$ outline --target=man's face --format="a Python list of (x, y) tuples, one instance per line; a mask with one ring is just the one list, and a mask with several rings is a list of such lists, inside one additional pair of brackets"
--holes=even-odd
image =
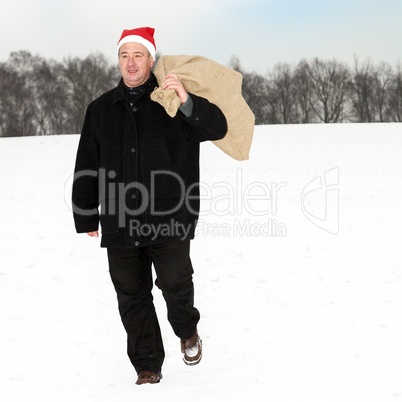
[(119, 50), (119, 64), (124, 83), (129, 87), (136, 87), (141, 85), (146, 82), (150, 75), (150, 70), (154, 64), (154, 60), (144, 45), (134, 42), (129, 42), (122, 45)]

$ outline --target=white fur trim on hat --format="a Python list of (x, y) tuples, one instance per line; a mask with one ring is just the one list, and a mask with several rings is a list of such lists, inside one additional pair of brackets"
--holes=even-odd
[(145, 39), (141, 36), (137, 35), (129, 35), (120, 40), (117, 46), (117, 48), (118, 52), (120, 48), (124, 43), (133, 42), (139, 43), (145, 46), (150, 53), (154, 60), (155, 60), (155, 56), (156, 50), (152, 43)]

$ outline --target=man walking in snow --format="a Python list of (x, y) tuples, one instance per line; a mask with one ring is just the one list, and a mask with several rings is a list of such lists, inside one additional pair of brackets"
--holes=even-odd
[(199, 210), (199, 145), (202, 141), (223, 139), (227, 130), (226, 119), (218, 107), (201, 97), (188, 93), (176, 75), (167, 75), (161, 86), (167, 90), (175, 90), (181, 102), (178, 114), (172, 119), (160, 105), (150, 99), (150, 94), (159, 85), (151, 70), (155, 62), (154, 28), (139, 28), (124, 31), (118, 43), (118, 58), (122, 77), (118, 86), (93, 101), (87, 109), (77, 154), (73, 192), (74, 219), (77, 232), (97, 237), (99, 221), (102, 229), (101, 246), (107, 248), (110, 273), (117, 295), (119, 311), (128, 339), (128, 355), (138, 375), (137, 384), (158, 383), (162, 377), (161, 371), (165, 355), (152, 295), (152, 264), (156, 274), (156, 284), (161, 290), (167, 305), (168, 319), (180, 341), (184, 362), (189, 365), (198, 364), (202, 356), (202, 344), (197, 331), (200, 315), (194, 304), (193, 270), (190, 258), (190, 241), (194, 236)]

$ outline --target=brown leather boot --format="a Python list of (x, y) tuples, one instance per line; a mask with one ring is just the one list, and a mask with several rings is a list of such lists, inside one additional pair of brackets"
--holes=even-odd
[(181, 341), (181, 351), (183, 354), (183, 360), (186, 364), (191, 366), (199, 363), (202, 357), (202, 342), (199, 336), (197, 331), (192, 337)]
[(159, 383), (162, 378), (162, 374), (160, 372), (158, 373), (154, 373), (150, 371), (142, 371), (138, 374), (138, 378), (136, 382), (137, 385), (146, 384), (146, 383), (153, 384)]

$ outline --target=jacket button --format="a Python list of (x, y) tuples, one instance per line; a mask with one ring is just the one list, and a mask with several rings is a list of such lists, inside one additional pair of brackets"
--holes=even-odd
[(134, 244), (135, 246), (139, 246), (139, 242), (137, 240)]
[(137, 111), (137, 107), (133, 107), (132, 109), (135, 113)]
[(136, 197), (135, 193), (134, 195), (133, 193), (132, 198), (135, 199)]
[(131, 151), (133, 153), (135, 153), (136, 149), (134, 148), (132, 148)]
[(194, 118), (195, 122), (199, 122), (199, 118), (197, 117)]

